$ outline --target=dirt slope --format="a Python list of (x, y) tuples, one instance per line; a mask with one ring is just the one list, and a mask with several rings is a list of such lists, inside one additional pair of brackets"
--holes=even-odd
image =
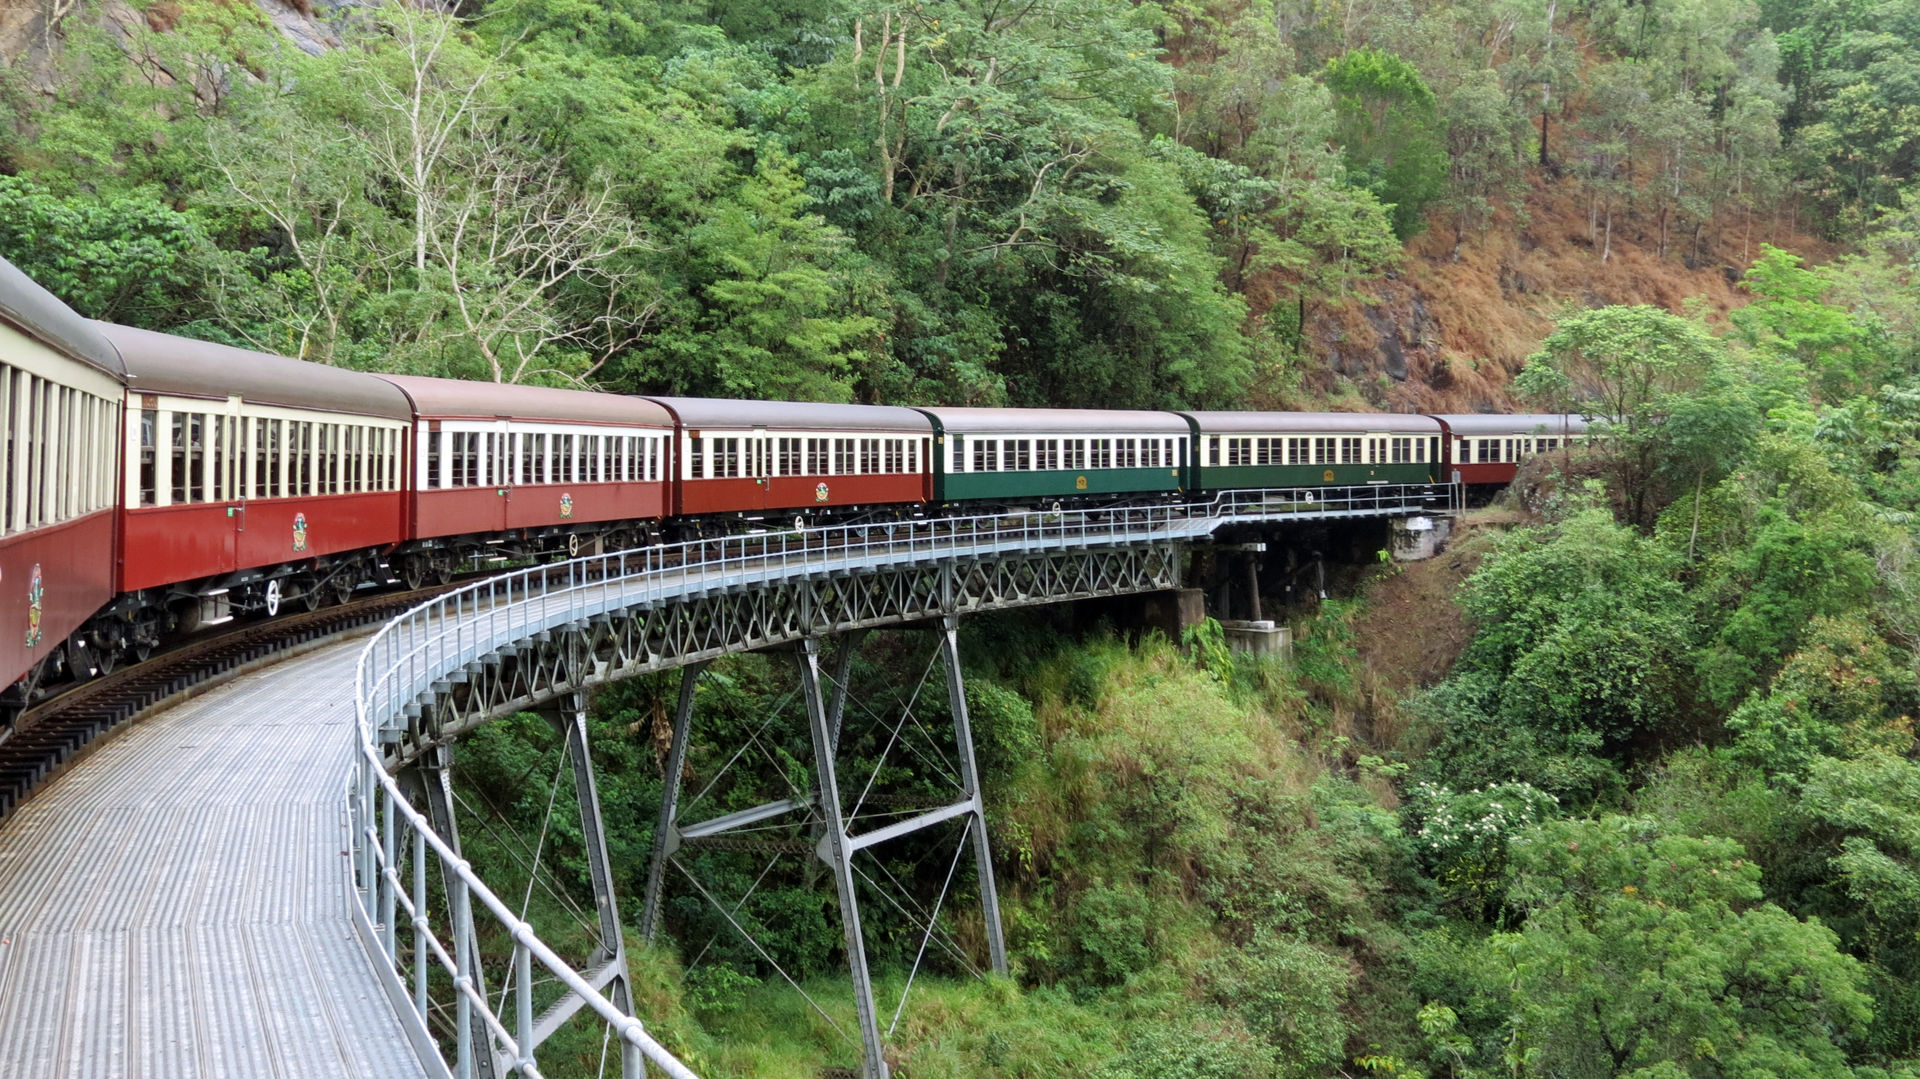
[(1717, 316), (1747, 302), (1738, 280), (1765, 241), (1822, 262), (1837, 252), (1800, 229), (1789, 206), (1774, 215), (1731, 215), (1670, 238), (1663, 258), (1654, 220), (1616, 212), (1611, 238), (1589, 230), (1589, 206), (1578, 184), (1534, 175), (1520, 216), (1503, 214), (1481, 233), (1470, 233), (1460, 242), (1445, 215), (1435, 215), (1430, 229), (1411, 240), (1403, 268), (1389, 278), (1369, 286), (1363, 298), (1309, 315), (1305, 390), (1314, 396), (1357, 396), (1372, 407), (1395, 411), (1491, 411), (1512, 407), (1504, 388), (1562, 311), (1614, 304), (1653, 304), (1679, 313), (1685, 300), (1699, 296)]

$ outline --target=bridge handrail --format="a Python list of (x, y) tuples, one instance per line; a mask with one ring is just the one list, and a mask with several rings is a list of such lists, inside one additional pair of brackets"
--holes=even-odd
[[(694, 1074), (551, 949), (490, 889), (399, 790), (380, 745), (404, 729), (404, 709), (430, 688), (500, 646), (620, 608), (643, 606), (689, 591), (745, 586), (798, 573), (822, 573), (1018, 550), (1161, 542), (1205, 536), (1228, 522), (1421, 512), (1439, 485), (1378, 485), (1352, 488), (1289, 488), (1223, 492), (1205, 501), (1103, 510), (1048, 510), (766, 532), (695, 540), (518, 569), (442, 594), (392, 619), (368, 641), (356, 667), (355, 704), (359, 746), (348, 799), (353, 820), (353, 891), (366, 921), (380, 936), (389, 977), (397, 960), (396, 916), (403, 908), (416, 935), (415, 1004), (424, 1029), (428, 957), (443, 968), (459, 991), (459, 1024), (470, 1023), (471, 1009), (505, 1048), (521, 1075), (535, 1076), (530, 965), (536, 962), (620, 1033), (627, 1075), (638, 1075), (636, 1053), (677, 1079), (692, 1079)], [(516, 1023), (511, 1031), (464, 968), (472, 945), (471, 902), (475, 898), (514, 940)], [(427, 851), (441, 867), (455, 911), (452, 955), (429, 932), (424, 901)], [(398, 842), (403, 825), (415, 853), (412, 896), (403, 895)]]

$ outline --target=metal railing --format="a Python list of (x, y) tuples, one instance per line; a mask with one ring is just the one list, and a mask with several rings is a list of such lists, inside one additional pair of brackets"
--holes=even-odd
[[(537, 964), (609, 1024), (622, 1043), (623, 1076), (638, 1079), (647, 1061), (678, 1079), (694, 1074), (539, 939), (533, 928), (492, 892), (400, 791), (383, 748), (404, 740), (408, 718), (468, 666), (514, 642), (601, 616), (710, 590), (748, 588), (801, 575), (849, 573), (876, 567), (987, 557), (1002, 552), (1124, 546), (1194, 539), (1230, 523), (1452, 512), (1458, 505), (1457, 485), (1230, 491), (1203, 502), (1107, 510), (1043, 511), (754, 533), (587, 557), (505, 573), (442, 595), (388, 622), (365, 646), (357, 666), (355, 694), (359, 751), (349, 785), (355, 918), (426, 1064), (444, 1067), (429, 1032), (429, 974), (437, 966), (457, 990), (453, 1021), (457, 1056), (452, 1074), (464, 1079), (473, 1074), (473, 1054), (496, 1042), (504, 1064), (524, 1076), (537, 1076), (532, 967)], [(478, 988), (474, 918), (477, 905), (513, 943), (513, 1015), (502, 1016)], [(427, 906), (428, 866), (439, 866), (452, 915), (450, 947), (436, 938)], [(397, 917), (412, 927), (412, 986), (403, 984)], [(410, 874), (400, 852), (410, 847)]]

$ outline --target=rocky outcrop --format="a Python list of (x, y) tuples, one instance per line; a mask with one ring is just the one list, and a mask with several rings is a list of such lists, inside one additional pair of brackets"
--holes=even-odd
[[(0, 64), (25, 74), (30, 86), (42, 93), (53, 92), (53, 70), (65, 35), (75, 24), (109, 27), (123, 34), (143, 22), (155, 29), (167, 29), (179, 18), (180, 6), (169, 0), (161, 0), (141, 11), (122, 0), (0, 0)], [(378, 0), (234, 0), (256, 5), (264, 19), (281, 32), (291, 44), (312, 55), (341, 46), (344, 30), (378, 4)]]

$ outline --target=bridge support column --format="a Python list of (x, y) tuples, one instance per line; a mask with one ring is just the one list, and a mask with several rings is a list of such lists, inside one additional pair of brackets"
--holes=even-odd
[[(433, 829), (457, 854), (462, 851), (456, 817), (451, 774), (453, 752), (450, 744), (430, 747), (418, 762), (418, 776)], [(455, 1007), (456, 1079), (494, 1079), (505, 1070), (498, 1067), (490, 1038), (483, 1023), (473, 1016), (471, 1000), (461, 992)], [(488, 995), (478, 942), (474, 935), (467, 887), (450, 873), (442, 875), (447, 898), (456, 959), (462, 977), (483, 1000)]]
[(643, 939), (651, 943), (657, 934), (663, 889), (669, 860), (679, 848), (678, 804), (689, 741), (695, 691), (699, 675), (708, 667), (705, 661), (682, 667), (672, 737), (665, 768), (662, 803), (657, 825), (641, 917), (640, 928)]
[(833, 870), (863, 1047), (862, 1079), (888, 1079), (889, 1073), (883, 1050), (855, 888), (852, 842), (846, 831), (835, 766), (838, 732), (830, 725), (828, 711), (820, 686), (819, 641), (808, 637), (794, 654), (808, 716), (816, 769), (818, 806), (825, 829), (816, 853)]
[[(586, 694), (576, 691), (561, 699), (559, 712), (548, 716), (564, 739), (573, 774), (601, 941), (600, 945), (588, 959), (583, 973), (589, 983), (606, 994), (610, 1001), (628, 1015), (633, 1013), (631, 978), (615, 894), (600, 802), (588, 742)], [(531, 1046), (522, 1046), (523, 1057), (543, 1042), (586, 1004), (582, 998), (570, 993), (551, 1006), (531, 1026)]]
[(949, 615), (942, 618), (940, 629), (942, 657), (946, 671), (950, 709), (953, 720), (959, 766), (966, 796), (971, 802), (971, 839), (974, 850), (981, 904), (992, 966), (996, 974), (1007, 975), (1009, 970), (997, 898), (997, 890), (990, 851), (983, 793), (979, 779), (957, 643), (958, 616)]

